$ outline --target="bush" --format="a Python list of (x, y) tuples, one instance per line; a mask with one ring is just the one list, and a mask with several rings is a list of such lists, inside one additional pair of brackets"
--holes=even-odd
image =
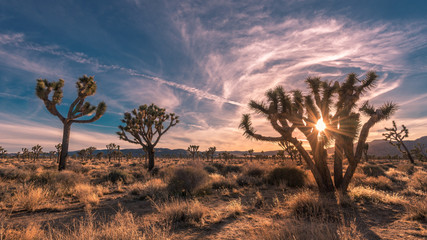
[(422, 171), (418, 171), (412, 175), (408, 183), (408, 187), (425, 192), (427, 192), (427, 173)]
[(130, 189), (130, 193), (133, 195), (139, 195), (140, 199), (144, 199), (148, 197), (149, 197), (155, 200), (160, 199), (162, 200), (167, 198), (168, 197), (167, 190), (167, 184), (162, 181), (164, 180), (157, 178), (153, 179), (151, 179), (144, 183), (138, 182), (135, 183), (129, 187)]
[(196, 225), (203, 224), (208, 213), (209, 213), (209, 209), (197, 200), (185, 201), (178, 200), (174, 200), (171, 202), (166, 202), (159, 205), (154, 205), (163, 217), (165, 219), (173, 224), (178, 223), (183, 223)]
[(385, 171), (379, 166), (371, 164), (368, 164), (361, 166), (361, 168), (364, 174), (370, 177), (374, 177), (385, 176)]
[(129, 174), (122, 170), (117, 169), (113, 169), (105, 178), (106, 180), (111, 182), (114, 183), (121, 182), (126, 183), (130, 183), (134, 181), (133, 176), (129, 175)]
[(214, 167), (212, 166), (207, 165), (209, 166), (205, 166), (204, 169), (206, 171), (209, 173), (216, 173), (217, 171), (218, 170)]
[(227, 178), (219, 174), (213, 173), (214, 174), (210, 174), (212, 189), (232, 189), (236, 187), (236, 185), (233, 179)]
[(173, 194), (180, 194), (185, 195), (190, 194), (190, 195), (194, 194), (198, 192), (207, 186), (209, 182), (209, 176), (207, 172), (200, 168), (190, 167), (181, 167), (183, 168), (178, 168), (173, 172), (172, 176), (169, 180), (168, 187), (169, 192)]
[(339, 214), (336, 210), (337, 204), (330, 200), (325, 197), (320, 197), (312, 191), (302, 191), (290, 197), (288, 202), (290, 209), (292, 215), (299, 218), (304, 218), (310, 220), (318, 219), (322, 220), (326, 220), (334, 222), (339, 220)]
[(221, 174), (225, 176), (226, 175), (229, 173), (237, 173), (241, 172), (241, 168), (240, 166), (232, 165), (227, 165), (221, 170)]
[(409, 175), (412, 175), (413, 174), (415, 169), (413, 164), (400, 164), (396, 166), (396, 168), (397, 170), (405, 173)]
[(273, 169), (270, 173), (267, 178), (267, 181), (271, 184), (278, 185), (284, 182), (287, 186), (292, 187), (301, 187), (305, 185), (306, 183), (306, 179), (307, 179), (305, 174), (304, 171), (296, 167), (280, 167)]

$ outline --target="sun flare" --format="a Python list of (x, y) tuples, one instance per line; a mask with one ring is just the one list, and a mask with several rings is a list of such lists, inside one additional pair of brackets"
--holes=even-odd
[(320, 132), (323, 132), (326, 128), (326, 126), (324, 122), (323, 123), (323, 118), (320, 118), (317, 123), (316, 125), (316, 129)]

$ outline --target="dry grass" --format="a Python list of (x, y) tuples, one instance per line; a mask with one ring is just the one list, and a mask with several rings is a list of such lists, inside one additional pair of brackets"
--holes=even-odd
[(243, 212), (243, 207), (241, 203), (241, 199), (239, 198), (240, 199), (236, 199), (229, 202), (226, 208), (226, 213), (228, 216), (229, 217), (237, 217), (237, 216), (242, 214)]
[(80, 202), (85, 204), (88, 205), (98, 205), (100, 200), (99, 197), (103, 196), (103, 188), (101, 187), (95, 187), (91, 185), (87, 184), (77, 184), (74, 188), (73, 194)]
[(393, 190), (392, 185), (393, 185), (392, 181), (388, 178), (384, 176), (380, 176), (378, 177), (367, 177), (361, 180), (361, 185), (368, 186), (375, 189), (380, 190)]
[(324, 197), (318, 196), (320, 195), (310, 190), (304, 190), (293, 195), (288, 199), (287, 203), (290, 210), (290, 214), (295, 217), (303, 219), (316, 220), (320, 219), (330, 221), (337, 221), (338, 219), (337, 203), (331, 199)]
[(168, 222), (173, 223), (171, 224), (182, 223), (194, 225), (203, 225), (207, 216), (211, 210), (205, 206), (197, 200), (183, 200), (175, 199), (171, 201), (158, 204), (154, 203), (155, 207), (160, 214), (160, 216)]
[(163, 200), (168, 198), (167, 185), (163, 180), (158, 178), (148, 180), (146, 183), (137, 182), (129, 186), (130, 192), (133, 195), (138, 195), (141, 197), (140, 198), (144, 199), (148, 197), (155, 200)]
[(353, 188), (352, 188), (350, 192), (349, 193), (350, 197), (355, 201), (362, 201), (360, 200), (379, 203), (392, 204), (402, 205), (408, 203), (408, 200), (406, 199), (402, 196), (397, 193), (389, 193), (371, 188), (369, 187), (358, 186)]
[(409, 181), (409, 178), (407, 174), (403, 172), (398, 170), (395, 168), (390, 168), (384, 173), (390, 178), (396, 180), (396, 181), (405, 182)]
[(405, 205), (407, 212), (407, 219), (419, 221), (423, 223), (427, 223), (427, 199), (425, 198), (421, 198), (423, 199), (416, 200), (409, 203)]
[(189, 195), (194, 195), (200, 193), (209, 188), (210, 179), (208, 173), (201, 167), (195, 167), (189, 166), (187, 167), (176, 168), (168, 182), (168, 189), (171, 194), (184, 195), (184, 196)]
[(259, 229), (251, 230), (248, 239), (281, 240), (285, 239), (306, 240), (359, 240), (365, 239), (359, 231), (358, 231), (354, 222), (350, 222), (348, 225), (344, 225), (337, 223), (320, 222), (316, 221), (312, 222), (307, 222), (294, 219), (287, 219), (279, 224), (273, 225), (274, 226), (268, 225)]
[(427, 192), (427, 173), (422, 171), (416, 171), (411, 177), (408, 183), (408, 187), (413, 189), (418, 190), (425, 192)]
[(27, 211), (35, 211), (40, 209), (47, 208), (51, 206), (52, 195), (49, 191), (45, 189), (40, 187), (36, 187), (29, 185), (30, 186), (23, 187), (17, 190), (10, 200), (14, 208), (22, 208)]

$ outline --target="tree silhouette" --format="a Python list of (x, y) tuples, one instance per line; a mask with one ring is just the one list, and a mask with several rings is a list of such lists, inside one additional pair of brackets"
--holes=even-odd
[[(138, 109), (134, 109), (131, 113), (128, 112), (124, 113), (124, 117), (122, 121), (126, 126), (119, 126), (120, 131), (117, 133), (121, 139), (136, 144), (140, 144), (145, 152), (147, 153), (149, 158), (148, 169), (150, 172), (154, 167), (154, 149), (160, 139), (171, 127), (176, 125), (179, 121), (177, 116), (173, 113), (166, 113), (166, 110), (155, 105), (151, 104), (152, 105), (141, 105)], [(127, 133), (131, 135), (133, 139), (128, 137)]]
[(252, 161), (252, 158), (254, 151), (255, 150), (251, 149), (249, 150), (248, 151), (248, 152), (250, 156), (250, 161)]
[[(349, 74), (343, 83), (323, 81), (318, 78), (308, 78), (306, 82), (311, 91), (311, 95), (303, 95), (301, 91), (293, 91), (292, 94), (288, 93), (280, 86), (270, 90), (266, 93), (267, 103), (251, 101), (248, 107), (267, 118), (274, 130), (278, 132), (281, 136), (270, 137), (257, 134), (252, 125), (249, 114), (244, 114), (240, 126), (244, 131), (244, 135), (253, 139), (272, 142), (288, 141), (296, 147), (312, 173), (321, 192), (329, 192), (335, 189), (346, 191), (360, 160), (362, 156), (362, 150), (368, 136), (370, 128), (380, 121), (389, 117), (396, 109), (396, 105), (392, 103), (386, 103), (377, 110), (366, 101), (359, 110), (370, 118), (364, 123), (359, 134), (360, 114), (353, 111), (362, 94), (373, 87), (378, 76), (373, 72), (368, 72), (365, 79), (359, 80), (356, 74)], [(327, 153), (324, 147), (335, 139), (334, 179), (333, 181), (327, 163)], [(297, 128), (306, 138), (312, 152), (312, 157), (309, 152), (293, 134)], [(344, 176), (342, 162), (345, 156), (348, 160), (349, 164)], [(354, 153), (353, 142), (358, 137), (356, 150)]]
[(111, 159), (113, 156), (117, 147), (118, 146), (114, 143), (111, 143), (107, 145), (106, 144), (107, 154), (109, 162), (111, 162)]
[(62, 144), (61, 143), (57, 143), (59, 144), (55, 145), (57, 157), (57, 163), (61, 162), (60, 161), (60, 157), (62, 146)]
[(27, 148), (21, 148), (22, 152), (22, 156), (24, 160), (26, 156), (29, 161), (30, 157), (29, 154), (30, 156), (29, 151)]
[(198, 154), (199, 150), (198, 152), (199, 146), (197, 145), (190, 145), (187, 150), (191, 155), (194, 162), (196, 154)]
[[(72, 103), (65, 118), (58, 110), (57, 107), (61, 102), (63, 97), (63, 92), (64, 80), (60, 79), (56, 82), (50, 82), (45, 79), (37, 79), (36, 94), (44, 103), (48, 111), (53, 115), (58, 117), (63, 124), (63, 131), (62, 146), (58, 169), (60, 171), (65, 169), (67, 160), (71, 127), (72, 123), (90, 123), (99, 119), (106, 111), (106, 105), (104, 102), (100, 102), (97, 107), (93, 106), (89, 102), (85, 102), (86, 97), (94, 95), (96, 93), (97, 85), (92, 76), (88, 77), (85, 75), (80, 77), (76, 83), (78, 96)], [(92, 115), (94, 112), (95, 114), (92, 118), (84, 120), (78, 120), (82, 117)], [(54, 91), (51, 98), (48, 96)]]
[(409, 150), (404, 143), (404, 138), (409, 136), (408, 135), (408, 130), (403, 124), (402, 126), (402, 130), (398, 131), (395, 121), (392, 121), (393, 127), (391, 128), (385, 128), (385, 130), (389, 132), (381, 134), (384, 136), (386, 141), (387, 141), (392, 145), (398, 148), (399, 151), (408, 157), (411, 163), (413, 164), (415, 163), (410, 151)]
[(208, 161), (210, 157), (212, 162), (213, 160), (216, 149), (215, 145), (214, 147), (209, 147), (209, 148), (206, 152), (206, 156)]
[(42, 152), (43, 147), (38, 144), (32, 147), (33, 158), (34, 162), (39, 159), (39, 157)]
[(7, 150), (1, 146), (0, 147), (0, 157), (1, 157), (5, 158), (7, 153)]

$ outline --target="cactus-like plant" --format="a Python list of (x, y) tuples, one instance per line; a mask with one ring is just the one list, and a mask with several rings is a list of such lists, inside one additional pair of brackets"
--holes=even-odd
[[(37, 79), (36, 94), (44, 103), (48, 111), (53, 115), (59, 118), (59, 119), (63, 124), (63, 132), (62, 145), (58, 169), (60, 171), (65, 169), (67, 160), (70, 137), (71, 127), (72, 123), (90, 123), (99, 119), (105, 112), (107, 107), (105, 103), (101, 102), (96, 106), (91, 105), (89, 102), (85, 101), (87, 97), (94, 95), (96, 92), (97, 86), (92, 75), (89, 77), (85, 75), (80, 77), (76, 83), (78, 96), (71, 104), (67, 113), (67, 115), (63, 115), (58, 111), (57, 106), (62, 102), (63, 92), (64, 80), (60, 79), (55, 82), (50, 82), (45, 79)], [(95, 113), (90, 119), (80, 119), (78, 118), (91, 115)], [(53, 93), (51, 97), (49, 96)]]
[[(369, 130), (378, 122), (389, 117), (396, 109), (396, 105), (392, 103), (386, 103), (377, 110), (366, 101), (359, 110), (370, 117), (359, 132), (360, 124), (360, 114), (354, 111), (361, 95), (374, 86), (377, 76), (374, 72), (368, 72), (365, 79), (359, 80), (356, 74), (349, 74), (343, 83), (323, 81), (318, 78), (308, 78), (306, 82), (312, 93), (304, 96), (301, 91), (293, 91), (291, 95), (280, 86), (266, 92), (267, 103), (251, 101), (249, 107), (257, 113), (266, 117), (275, 131), (279, 132), (279, 136), (271, 137), (261, 135), (256, 132), (251, 123), (250, 115), (244, 114), (240, 126), (244, 131), (244, 135), (253, 139), (272, 142), (288, 141), (296, 147), (312, 173), (319, 188), (319, 191), (328, 192), (338, 189), (345, 192), (362, 156), (362, 150), (368, 136)], [(335, 140), (334, 177), (333, 181), (327, 163), (327, 154), (325, 146)], [(310, 150), (306, 149), (301, 142), (293, 135), (296, 128), (304, 135), (310, 147), (312, 155), (309, 154)], [(349, 165), (344, 175), (342, 163), (344, 158), (348, 159)], [(353, 142), (357, 139), (356, 151), (354, 151)]]
[(407, 137), (409, 132), (405, 125), (402, 125), (402, 130), (398, 131), (395, 121), (392, 121), (393, 127), (391, 128), (385, 128), (386, 132), (387, 130), (388, 132), (382, 134), (385, 138), (386, 142), (387, 141), (393, 146), (397, 147), (400, 152), (404, 155), (408, 156), (409, 160), (413, 165), (415, 163), (410, 151), (409, 150), (404, 143), (404, 138)]
[(107, 145), (106, 145), (108, 160), (110, 163), (111, 161), (111, 159), (115, 153), (117, 146), (115, 143), (111, 143)]
[[(166, 110), (153, 104), (149, 105), (149, 106), (145, 104), (129, 113), (129, 112), (124, 113), (124, 117), (122, 121), (126, 126), (119, 126), (120, 131), (117, 133), (120, 139), (136, 144), (140, 144), (144, 150), (148, 155), (149, 160), (148, 165), (148, 170), (151, 171), (154, 167), (155, 156), (154, 151), (157, 144), (162, 136), (172, 127), (179, 123), (179, 117), (172, 113), (166, 113)], [(130, 138), (127, 134), (130, 134)]]
[(191, 155), (194, 162), (196, 154), (198, 155), (199, 151), (198, 152), (199, 146), (197, 145), (190, 145), (187, 150)]
[(6, 157), (7, 151), (6, 149), (1, 146), (0, 147), (0, 157), (4, 157), (2, 158)]
[(206, 150), (206, 155), (207, 161), (208, 161), (210, 157), (212, 162), (213, 160), (216, 149), (215, 145), (214, 147), (209, 147), (207, 151)]
[(22, 156), (25, 161), (25, 157), (26, 158), (29, 160), (29, 156), (30, 158), (29, 153), (29, 152), (28, 148), (21, 148), (22, 152)]
[(32, 147), (33, 159), (34, 163), (37, 159), (38, 160), (39, 157), (42, 152), (43, 147), (38, 144)]

